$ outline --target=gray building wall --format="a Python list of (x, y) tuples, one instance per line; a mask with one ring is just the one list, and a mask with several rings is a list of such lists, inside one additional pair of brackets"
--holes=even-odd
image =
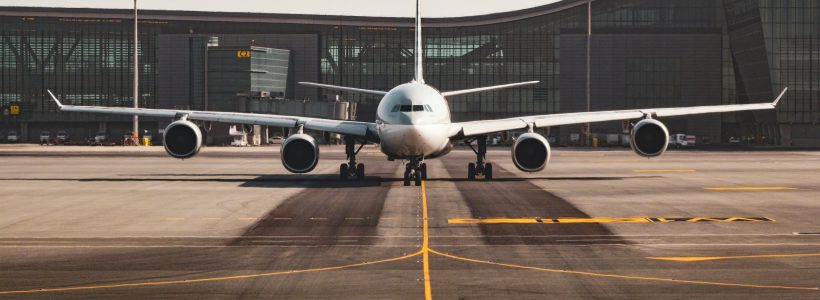
[[(721, 52), (722, 34), (712, 33), (682, 34), (678, 33), (624, 34), (614, 34), (598, 33), (592, 37), (591, 70), (591, 111), (641, 108), (648, 105), (665, 107), (707, 105), (721, 105), (721, 57), (713, 54)], [(628, 93), (627, 63), (634, 58), (647, 59), (656, 58), (660, 60), (676, 60), (680, 61), (679, 81), (670, 85), (678, 85), (678, 91), (672, 100), (669, 95), (659, 94), (667, 100), (650, 103), (645, 99), (652, 99), (651, 95), (636, 99)], [(562, 102), (561, 112), (575, 112), (586, 111), (586, 36), (582, 34), (561, 34), (561, 77), (560, 81)], [(699, 138), (707, 137), (716, 142), (721, 140), (721, 115), (707, 115), (690, 117), (683, 119), (663, 119), (672, 133), (683, 133), (695, 135)], [(622, 124), (609, 122), (592, 125), (592, 133), (622, 133)], [(582, 126), (566, 126), (560, 129), (561, 141), (568, 141), (569, 134), (582, 132)], [(648, 85), (656, 81), (652, 78), (647, 78)]]

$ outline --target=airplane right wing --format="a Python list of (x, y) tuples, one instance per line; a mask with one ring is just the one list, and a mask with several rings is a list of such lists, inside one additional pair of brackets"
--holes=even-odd
[(461, 136), (466, 137), (504, 131), (522, 129), (532, 126), (536, 128), (565, 125), (636, 119), (643, 118), (648, 116), (653, 118), (715, 113), (774, 109), (789, 88), (785, 88), (782, 92), (774, 101), (769, 103), (724, 105), (670, 108), (641, 109), (610, 111), (584, 112), (529, 116), (515, 118), (473, 121), (457, 123), (453, 123), (450, 132), (452, 136)]

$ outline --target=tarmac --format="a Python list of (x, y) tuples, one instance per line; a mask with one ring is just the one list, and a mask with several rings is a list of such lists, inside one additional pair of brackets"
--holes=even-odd
[(232, 148), (204, 148), (196, 158), (179, 160), (167, 157), (161, 147), (107, 147), (0, 145), (0, 299), (459, 299), (586, 299), (711, 298), (730, 299), (819, 299), (820, 290), (820, 151), (670, 151), (658, 158), (644, 159), (624, 148), (596, 151), (555, 148), (548, 168), (538, 173), (519, 172), (511, 161), (509, 148), (491, 147), (487, 158), (495, 167), (495, 181), (467, 181), (467, 163), (475, 159), (469, 149), (458, 149), (444, 158), (427, 161), (429, 177), (421, 186), (403, 187), (401, 162), (391, 162), (373, 146), (366, 146), (357, 158), (366, 165), (366, 179), (339, 181), (337, 171), (345, 156), (341, 146), (322, 147), (320, 164), (311, 174), (289, 174), (281, 164), (278, 147)]

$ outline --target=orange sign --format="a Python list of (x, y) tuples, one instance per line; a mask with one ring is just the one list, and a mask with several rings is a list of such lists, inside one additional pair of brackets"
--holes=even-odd
[(247, 50), (239, 50), (238, 52), (237, 50), (236, 56), (239, 58), (250, 58), (251, 56), (251, 51)]

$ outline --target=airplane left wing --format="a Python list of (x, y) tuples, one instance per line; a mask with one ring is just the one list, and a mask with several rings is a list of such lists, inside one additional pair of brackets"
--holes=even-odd
[(653, 118), (715, 113), (774, 109), (789, 88), (785, 88), (782, 92), (774, 101), (769, 103), (724, 105), (670, 108), (639, 109), (629, 110), (585, 112), (529, 116), (505, 119), (472, 121), (457, 123), (453, 123), (450, 132), (452, 136), (461, 136), (466, 137), (503, 131), (522, 129), (532, 126), (536, 128), (565, 125), (590, 123), (636, 119), (643, 118), (648, 116)]
[(161, 109), (138, 108), (120, 107), (80, 106), (62, 104), (52, 92), (48, 91), (53, 100), (57, 105), (60, 111), (126, 115), (134, 115), (150, 117), (160, 117), (175, 118), (185, 116), (190, 120), (210, 121), (228, 123), (282, 127), (291, 128), (301, 125), (306, 129), (324, 131), (362, 137), (377, 137), (376, 123), (324, 119), (293, 116), (246, 113)]

